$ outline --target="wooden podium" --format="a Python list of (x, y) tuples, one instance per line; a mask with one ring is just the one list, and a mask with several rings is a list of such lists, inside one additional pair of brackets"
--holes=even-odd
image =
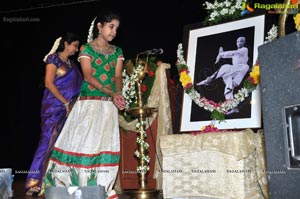
[[(136, 171), (138, 164), (137, 158), (134, 155), (134, 153), (137, 148), (136, 138), (138, 133), (136, 132), (120, 129), (121, 155), (119, 173), (121, 189), (124, 190), (133, 189), (137, 189), (139, 186), (138, 181), (139, 179)], [(152, 123), (150, 127), (146, 131), (147, 137), (147, 141), (149, 145), (150, 166), (150, 170), (147, 176), (147, 182), (148, 180), (147, 187), (150, 189), (156, 189), (156, 181), (153, 177), (155, 161), (155, 157), (156, 153), (155, 152), (157, 133), (157, 117)]]

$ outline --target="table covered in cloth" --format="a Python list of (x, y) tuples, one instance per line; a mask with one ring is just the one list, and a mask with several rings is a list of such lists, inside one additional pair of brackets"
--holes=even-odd
[(256, 133), (249, 129), (239, 131), (215, 132), (200, 134), (182, 134), (164, 135), (160, 137), (160, 146), (163, 157), (162, 163), (163, 181), (163, 194), (164, 198), (175, 198), (182, 197), (186, 198), (205, 197), (223, 199), (260, 199), (269, 198), (268, 191), (266, 169), (263, 131), (259, 129)]

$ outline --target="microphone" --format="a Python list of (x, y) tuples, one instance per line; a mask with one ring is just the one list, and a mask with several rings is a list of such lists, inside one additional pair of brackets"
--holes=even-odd
[(159, 49), (155, 49), (151, 50), (153, 51), (153, 54), (163, 54), (163, 49), (161, 48)]
[(147, 50), (140, 53), (138, 54), (162, 54), (163, 53), (163, 49), (159, 48), (161, 49), (157, 49)]

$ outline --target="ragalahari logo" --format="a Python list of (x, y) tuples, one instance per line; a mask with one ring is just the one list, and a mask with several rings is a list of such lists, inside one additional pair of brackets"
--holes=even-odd
[(299, 12), (300, 4), (300, 0), (291, 0), (291, 3), (288, 4), (284, 3), (275, 3), (271, 4), (267, 3), (268, 4), (262, 3), (252, 3), (251, 6), (247, 2), (243, 2), (242, 5), (241, 12), (241, 16), (246, 15), (244, 14), (249, 14), (255, 10), (261, 9), (259, 10), (264, 10), (268, 11), (269, 14), (281, 14), (285, 12), (289, 14), (295, 14)]
[(242, 2), (242, 6), (241, 10), (242, 10), (240, 14), (241, 14), (242, 17), (243, 15), (252, 13), (254, 10), (248, 3), (244, 2)]

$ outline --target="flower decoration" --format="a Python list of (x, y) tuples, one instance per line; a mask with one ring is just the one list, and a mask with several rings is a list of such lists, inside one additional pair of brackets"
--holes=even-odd
[(293, 17), (294, 19), (295, 27), (297, 31), (300, 31), (300, 13), (298, 13)]
[(212, 123), (213, 124), (206, 125), (202, 127), (200, 131), (198, 131), (188, 132), (194, 135), (196, 135), (206, 133), (210, 133), (214, 132), (215, 133), (220, 132), (224, 132), (224, 130), (220, 130)]
[(93, 33), (94, 23), (97, 17), (95, 17), (92, 21), (90, 26), (89, 29), (87, 40), (88, 43), (92, 41), (93, 39)]
[(244, 82), (244, 87), (250, 91), (252, 92), (253, 91), (256, 89), (256, 85), (259, 84), (260, 78), (260, 72), (258, 63), (256, 63), (256, 64), (253, 68), (249, 75), (249, 76)]
[(144, 64), (146, 68), (147, 66), (147, 74), (142, 83), (142, 91), (143, 103), (147, 105), (148, 98), (150, 94), (155, 78), (155, 74), (157, 66), (155, 60), (156, 62), (156, 57), (150, 57), (148, 61), (148, 64), (145, 65), (145, 59), (140, 59), (136, 65), (132, 60), (127, 60), (124, 65), (125, 65), (124, 69), (122, 73), (123, 85), (122, 94), (125, 99), (126, 106), (123, 115), (126, 121), (130, 121), (132, 120), (131, 116), (126, 113), (129, 109), (133, 108), (138, 106), (136, 88), (136, 81), (137, 77), (140, 72), (140, 71), (144, 69)]
[(191, 85), (191, 78), (188, 74), (188, 71), (186, 70), (182, 70), (180, 73), (180, 80), (182, 84), (182, 85), (185, 89)]
[(252, 70), (252, 72), (250, 72), (250, 77), (253, 78), (254, 81), (253, 82), (254, 85), (257, 85), (260, 81), (260, 71), (259, 66), (258, 64), (254, 66)]
[(255, 90), (259, 81), (259, 66), (257, 65), (254, 66), (250, 74), (249, 78), (244, 81), (244, 87), (239, 90), (234, 96), (234, 99), (218, 103), (201, 96), (194, 88), (190, 77), (188, 68), (182, 54), (183, 52), (182, 48), (182, 44), (179, 43), (177, 53), (177, 66), (179, 73), (181, 83), (186, 94), (188, 94), (190, 97), (198, 106), (203, 108), (211, 113), (210, 117), (214, 120), (221, 122), (225, 120), (225, 114), (232, 109), (236, 107), (248, 97), (251, 92)]
[(212, 3), (206, 1), (204, 4), (209, 15), (205, 18), (204, 23), (209, 25), (216, 24), (217, 24), (226, 20), (230, 20), (238, 18), (241, 16), (241, 12), (244, 4), (246, 4), (246, 0), (230, 0), (220, 1), (216, 0)]
[[(141, 165), (137, 167), (137, 172), (140, 173), (147, 173), (150, 169), (149, 165), (150, 161), (150, 158), (148, 154), (147, 153), (143, 153), (141, 152), (137, 149), (134, 154), (135, 154), (136, 158), (143, 160), (146, 162), (146, 165), (141, 166)], [(146, 132), (143, 130), (146, 124), (146, 122), (144, 121), (139, 121), (136, 125), (136, 127), (139, 133), (144, 135), (143, 136), (144, 138), (148, 137), (147, 136)], [(142, 139), (139, 137), (138, 136), (136, 141), (139, 146), (138, 148), (142, 147), (144, 151), (147, 151), (149, 149), (149, 145), (145, 140), (145, 139)]]
[(43, 61), (46, 62), (48, 56), (51, 54), (55, 53), (59, 45), (62, 38), (63, 37), (60, 37), (56, 39), (51, 49), (48, 53), (44, 58)]
[(207, 125), (202, 127), (201, 130), (203, 132), (217, 132), (218, 130), (217, 126), (216, 128), (212, 123), (211, 125)]
[(265, 38), (265, 42), (263, 43), (268, 43), (272, 41), (278, 37), (278, 28), (277, 26), (273, 24), (271, 28), (268, 32), (267, 35), (269, 35)]
[(150, 70), (148, 72), (149, 77), (151, 77), (155, 75), (154, 71)]
[[(138, 65), (135, 69), (131, 74), (128, 74), (128, 73), (127, 69), (123, 70), (122, 74), (123, 80), (123, 84), (122, 95), (123, 95), (125, 99), (126, 105), (125, 109), (128, 110), (128, 109), (136, 106), (137, 104), (137, 98), (135, 85), (137, 77), (139, 73), (143, 68), (142, 65)], [(129, 63), (130, 65), (130, 61), (125, 64), (126, 67), (130, 66), (127, 64)]]

